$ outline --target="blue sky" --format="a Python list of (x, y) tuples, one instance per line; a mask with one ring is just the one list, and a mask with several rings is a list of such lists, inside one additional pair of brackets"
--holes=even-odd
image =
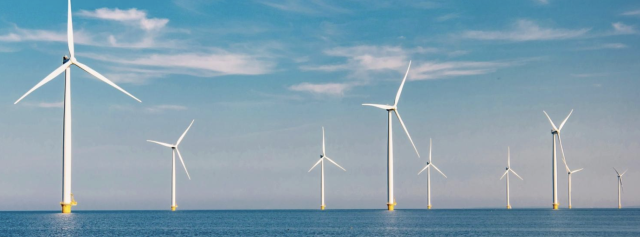
[[(171, 153), (162, 147), (145, 142), (149, 139), (174, 142), (193, 118), (196, 122), (180, 147), (192, 180), (178, 169), (177, 202), (181, 209), (319, 208), (319, 171), (307, 172), (320, 155), (321, 127), (327, 128), (327, 154), (348, 170), (327, 166), (327, 208), (386, 208), (386, 114), (361, 103), (391, 103), (410, 59), (414, 62), (398, 108), (423, 158), (418, 158), (395, 120), (396, 192), (398, 208), (426, 208), (426, 177), (415, 175), (425, 165), (429, 138), (434, 138), (434, 162), (449, 178), (433, 176), (433, 205), (437, 208), (504, 207), (504, 182), (498, 180), (505, 168), (507, 146), (511, 146), (513, 167), (524, 179), (511, 182), (513, 207), (549, 207), (551, 203), (550, 164), (551, 127), (541, 111), (546, 110), (558, 124), (572, 109), (576, 109), (562, 132), (569, 167), (586, 169), (573, 177), (573, 206), (578, 207), (615, 207), (617, 203), (616, 175), (611, 166), (627, 170), (623, 206), (639, 206), (640, 136), (638, 117), (640, 2), (630, 1), (521, 0), (515, 1), (325, 1), (227, 1), (223, 0), (95, 1), (73, 1), (77, 59), (102, 73), (144, 102), (139, 103), (73, 67), (73, 192), (79, 204), (75, 210), (116, 209), (169, 209)], [(57, 210), (61, 193), (62, 76), (49, 83), (15, 106), (13, 102), (60, 64), (66, 49), (66, 1), (0, 1), (0, 102), (0, 137), (3, 153), (0, 169), (0, 210)], [(559, 200), (566, 207), (566, 174), (559, 162)]]

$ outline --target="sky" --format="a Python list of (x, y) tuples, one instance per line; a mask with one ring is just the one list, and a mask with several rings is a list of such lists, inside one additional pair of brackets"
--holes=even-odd
[[(192, 180), (177, 166), (177, 203), (181, 209), (317, 209), (320, 205), (320, 170), (307, 171), (320, 157), (323, 125), (326, 130), (327, 155), (348, 171), (327, 164), (325, 168), (327, 209), (386, 209), (386, 171), (387, 113), (361, 103), (392, 104), (408, 65), (413, 61), (398, 108), (421, 156), (417, 156), (398, 122), (394, 117), (395, 193), (398, 209), (426, 208), (426, 175), (416, 175), (427, 162), (430, 137), (433, 141), (433, 161), (449, 178), (432, 173), (432, 205), (436, 208), (503, 208), (505, 204), (505, 181), (499, 179), (506, 167), (507, 147), (511, 148), (511, 166), (524, 180), (511, 178), (511, 205), (515, 208), (551, 208), (551, 127), (542, 110), (546, 111), (557, 125), (574, 109), (561, 134), (569, 168), (585, 168), (572, 176), (574, 208), (617, 207), (617, 177), (613, 168), (630, 171), (624, 176), (623, 207), (640, 206), (640, 107), (640, 40), (640, 1), (524, 0), (479, 1), (297, 0), (169, 0), (147, 1), (102, 0), (86, 1), (76, 0), (72, 2), (77, 58), (143, 101), (139, 103), (75, 67), (72, 71), (73, 133), (72, 191), (78, 204), (73, 210), (167, 210), (170, 206), (171, 150), (145, 141), (150, 139), (173, 144), (194, 118), (195, 122), (180, 147)], [(12, 103), (61, 64), (66, 53), (66, 1), (0, 1), (0, 145), (2, 150), (0, 172), (0, 210), (59, 210), (61, 197), (63, 76), (59, 76), (16, 105)], [(562, 159), (558, 160), (558, 196), (561, 207), (567, 206), (567, 177)]]

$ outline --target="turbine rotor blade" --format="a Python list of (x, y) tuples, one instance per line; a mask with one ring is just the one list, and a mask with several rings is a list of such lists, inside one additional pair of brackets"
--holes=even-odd
[(614, 166), (613, 168), (619, 177), (620, 175), (620, 174), (617, 170), (617, 168), (616, 170)]
[(325, 158), (332, 163), (337, 166), (344, 171), (346, 171), (346, 169), (345, 169), (339, 165), (331, 159), (330, 158), (325, 156), (324, 158)]
[(518, 175), (514, 170), (510, 169), (507, 171), (510, 171), (515, 175), (522, 180), (524, 179)]
[(568, 119), (571, 115), (573, 111), (573, 108), (569, 114), (561, 124), (558, 129), (559, 132), (563, 127), (567, 121)]
[(176, 150), (181, 162), (186, 173), (189, 179), (190, 180), (191, 180), (190, 176), (184, 162), (180, 152), (178, 148), (176, 146), (175, 150)]
[(570, 172), (572, 173), (576, 173), (583, 170), (583, 168), (578, 169)]
[(508, 166), (506, 167), (510, 167), (510, 148), (508, 145)]
[(68, 0), (68, 27), (67, 31), (68, 39), (68, 46), (71, 59), (72, 58), (74, 58), (74, 39), (73, 35), (74, 35), (72, 19), (71, 0)]
[(433, 162), (432, 161), (432, 140), (430, 137), (430, 141), (429, 154), (429, 163)]
[(408, 137), (415, 151), (418, 156), (419, 158), (420, 156), (420, 155), (406, 127), (398, 111), (396, 110), (394, 110), (395, 113), (400, 122)]
[(394, 104), (394, 107), (396, 107), (398, 103), (406, 80), (411, 66), (411, 60), (410, 62), (402, 82), (396, 96)]
[(320, 161), (321, 162), (323, 158), (320, 158), (317, 163), (314, 164), (308, 172), (309, 172), (315, 168), (319, 163), (320, 165)]
[(433, 164), (431, 164), (433, 167), (435, 169), (446, 178), (448, 177), (438, 168)]
[(382, 109), (387, 110), (393, 109), (395, 107), (388, 105), (372, 104), (361, 104), (364, 106), (369, 106), (378, 108)]
[(176, 144), (177, 147), (181, 142), (189, 130), (190, 128), (193, 124), (195, 120), (192, 120), (191, 124), (188, 127), (178, 140)]
[(322, 152), (323, 156), (326, 156), (325, 145), (325, 134), (324, 127), (322, 127)]
[(552, 126), (555, 131), (558, 131), (557, 127), (555, 125), (549, 116), (546, 112), (547, 111), (543, 111), (548, 119)]
[(170, 144), (156, 141), (152, 140), (146, 140), (149, 142), (158, 144), (166, 147), (173, 148), (174, 146)]
[(509, 170), (506, 170), (504, 174), (503, 173), (503, 177), (502, 175), (500, 179), (501, 181), (504, 177), (504, 176), (508, 174)]
[(421, 169), (417, 175), (419, 175), (428, 168), (431, 164), (426, 165), (422, 170)]
[(15, 104), (19, 103), (19, 102), (31, 93), (45, 84), (52, 80), (63, 72), (71, 65), (71, 61), (67, 61), (69, 62), (65, 63), (56, 69), (48, 75), (42, 80), (32, 88), (15, 102), (13, 103)]
[[(140, 100), (123, 89), (96, 71), (92, 69), (86, 65), (76, 61), (72, 62), (80, 68), (102, 81), (108, 84), (122, 92), (127, 95), (131, 97), (139, 102), (141, 102)], [(73, 57), (72, 60), (70, 61), (73, 61)]]
[(622, 176), (629, 170), (625, 170), (622, 174), (619, 175)]
[(561, 137), (559, 132), (555, 135), (557, 135), (559, 143), (562, 156), (562, 159), (565, 166), (567, 172), (569, 172), (571, 171), (568, 166), (566, 161), (565, 154), (563, 148)]

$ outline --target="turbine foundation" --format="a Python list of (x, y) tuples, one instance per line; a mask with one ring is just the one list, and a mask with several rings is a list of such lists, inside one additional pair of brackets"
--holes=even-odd
[(572, 209), (572, 206), (570, 205), (567, 207), (570, 209)]
[(429, 205), (428, 204), (427, 209), (431, 209), (432, 207), (433, 206)]
[(394, 211), (394, 206), (396, 205), (392, 203), (388, 203), (387, 206), (388, 206), (388, 210), (390, 211)]
[(618, 209), (621, 209), (621, 205), (618, 205)]
[(557, 210), (559, 207), (559, 203), (554, 203), (553, 206), (553, 210)]
[(62, 208), (62, 213), (71, 213), (71, 208), (72, 204), (70, 203), (60, 203)]
[(509, 205), (507, 205), (507, 209), (511, 209), (513, 208)]
[(176, 211), (176, 210), (178, 206), (177, 205), (175, 206), (171, 206), (171, 211)]
[(321, 205), (321, 210), (325, 210), (325, 207), (327, 207), (323, 205), (322, 207)]

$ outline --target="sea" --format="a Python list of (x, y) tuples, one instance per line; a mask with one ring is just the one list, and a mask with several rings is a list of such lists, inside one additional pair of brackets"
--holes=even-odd
[(0, 236), (640, 236), (640, 209), (574, 209), (570, 210), (526, 209), (499, 210), (495, 209), (473, 209), (469, 210), (330, 210), (262, 210), (196, 211), (182, 210), (174, 212), (166, 211), (76, 211), (70, 214), (63, 214), (56, 212), (35, 211), (23, 212), (0, 212)]

